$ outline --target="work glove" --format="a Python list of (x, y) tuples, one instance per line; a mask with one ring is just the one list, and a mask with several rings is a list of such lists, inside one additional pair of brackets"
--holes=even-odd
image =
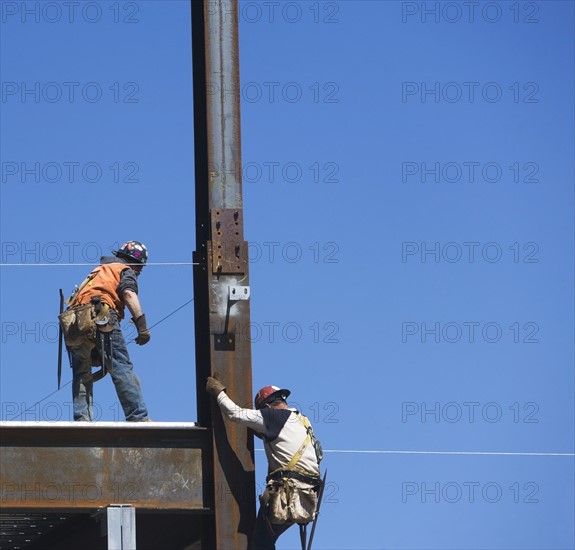
[(217, 397), (221, 392), (226, 390), (225, 386), (219, 381), (217, 373), (214, 373), (214, 377), (208, 375), (206, 385), (206, 391), (214, 397)]
[(143, 314), (137, 318), (134, 322), (136, 326), (138, 332), (138, 336), (136, 337), (135, 342), (139, 345), (144, 345), (149, 341), (151, 337), (151, 333), (147, 327), (145, 315)]

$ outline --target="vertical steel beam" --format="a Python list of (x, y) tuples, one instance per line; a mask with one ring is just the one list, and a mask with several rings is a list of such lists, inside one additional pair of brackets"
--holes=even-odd
[(229, 287), (249, 285), (247, 246), (243, 234), (243, 209), (241, 168), (238, 0), (191, 0), (192, 20), (192, 56), (193, 60), (196, 215), (196, 244), (194, 276), (196, 368), (198, 418), (200, 425), (213, 426), (213, 456), (204, 465), (207, 479), (212, 479), (214, 483), (204, 487), (206, 501), (212, 501), (215, 514), (215, 525), (206, 520), (203, 543), (204, 548), (245, 549), (249, 544), (255, 519), (255, 486), (253, 438), (245, 428), (223, 422), (218, 407), (205, 392), (205, 378), (211, 373), (218, 372), (231, 398), (242, 406), (251, 403), (251, 360), (249, 300), (230, 300)]
[(106, 510), (107, 514), (106, 518), (107, 522), (108, 550), (136, 550), (136, 530), (135, 509), (131, 505), (117, 504), (111, 504)]

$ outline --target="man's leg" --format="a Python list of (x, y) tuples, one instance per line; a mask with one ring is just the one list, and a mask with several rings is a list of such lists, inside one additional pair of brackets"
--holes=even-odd
[(139, 380), (133, 371), (133, 366), (130, 359), (124, 338), (118, 323), (111, 334), (112, 358), (112, 362), (110, 373), (115, 386), (118, 397), (125, 414), (127, 421), (145, 421), (148, 417), (148, 412), (142, 394)]
[(72, 386), (73, 400), (74, 421), (93, 421), (93, 384), (91, 370), (91, 360), (90, 356), (93, 345), (87, 342), (78, 347), (70, 348), (70, 354), (73, 372), (73, 381)]
[(280, 535), (293, 525), (290, 521), (282, 524), (273, 524), (269, 522), (265, 507), (260, 506), (253, 535), (252, 546), (253, 550), (275, 550), (276, 548), (275, 544)]

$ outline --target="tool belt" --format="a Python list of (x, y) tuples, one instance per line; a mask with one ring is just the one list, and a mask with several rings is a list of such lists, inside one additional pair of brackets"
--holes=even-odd
[(296, 523), (304, 525), (314, 520), (316, 512), (318, 499), (318, 491), (321, 486), (321, 479), (291, 471), (279, 471), (268, 476), (268, 482), (264, 491), (260, 498), (260, 504), (270, 524), (280, 525), (287, 523)]
[(267, 475), (266, 482), (273, 481), (281, 481), (285, 478), (291, 479), (295, 479), (311, 485), (318, 486), (321, 484), (321, 478), (313, 476), (309, 476), (295, 471), (285, 470), (282, 470), (271, 473), (273, 474)]
[(58, 316), (65, 342), (67, 347), (77, 347), (83, 345), (86, 341), (95, 342), (97, 331), (104, 332), (112, 331), (116, 318), (115, 313), (107, 304), (100, 302), (99, 297), (94, 297), (90, 303), (73, 306)]

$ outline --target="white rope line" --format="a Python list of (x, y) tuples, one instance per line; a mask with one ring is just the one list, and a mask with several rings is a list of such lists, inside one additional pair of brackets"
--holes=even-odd
[[(483, 455), (506, 456), (564, 456), (575, 457), (575, 453), (559, 453), (537, 452), (494, 452), (472, 451), (420, 451), (398, 450), (325, 450), (324, 448), (323, 453), (359, 454), (414, 454), (437, 455)], [(264, 451), (264, 448), (256, 448), (255, 451)]]
[[(88, 267), (92, 267), (100, 264), (95, 263), (91, 264), (62, 264), (54, 262), (50, 264), (0, 264), (0, 267), (47, 267), (51, 266), (66, 267), (77, 266)], [(202, 265), (196, 262), (152, 262), (144, 264), (144, 268), (150, 265), (156, 266), (159, 265), (163, 266), (170, 265)], [(143, 264), (125, 264), (129, 266), (132, 265), (141, 265)]]

